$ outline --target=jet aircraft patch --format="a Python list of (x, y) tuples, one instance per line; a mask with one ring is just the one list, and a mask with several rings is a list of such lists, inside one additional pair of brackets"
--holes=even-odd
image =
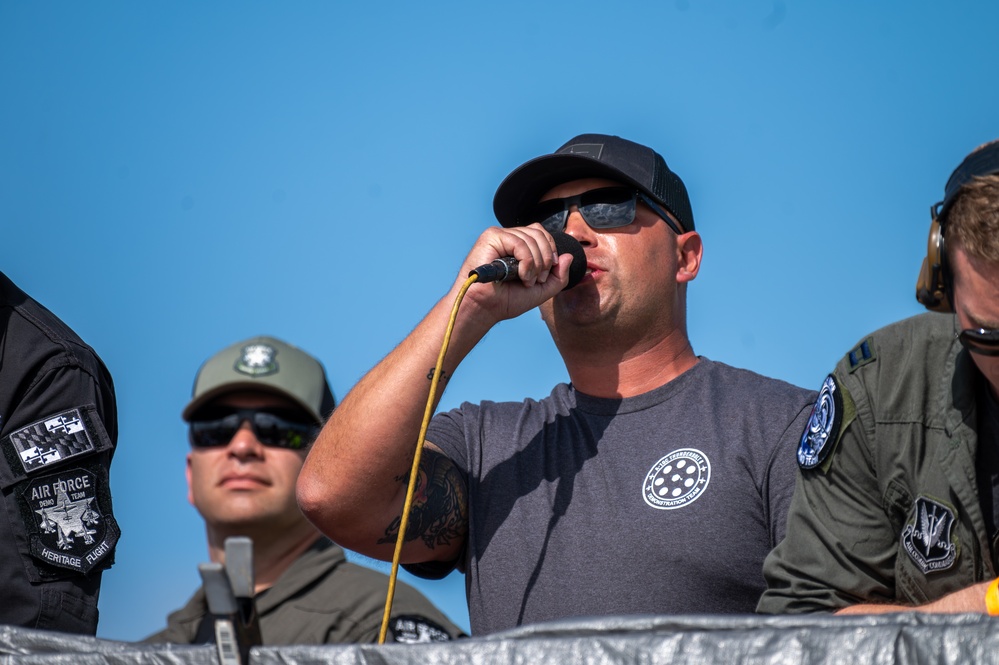
[(25, 518), (31, 555), (53, 566), (86, 573), (102, 562), (113, 551), (120, 534), (117, 524), (111, 514), (109, 496), (97, 475), (83, 468), (72, 468), (55, 474), (34, 478), (24, 484), (20, 495), (26, 505)]

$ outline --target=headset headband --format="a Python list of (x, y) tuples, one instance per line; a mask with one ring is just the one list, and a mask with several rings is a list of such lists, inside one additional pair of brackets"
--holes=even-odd
[(974, 178), (999, 173), (999, 141), (994, 141), (984, 145), (967, 156), (951, 175), (945, 187), (945, 196), (942, 202), (935, 205), (936, 215), (942, 224), (946, 222), (942, 219), (951, 206), (962, 186), (968, 183)]

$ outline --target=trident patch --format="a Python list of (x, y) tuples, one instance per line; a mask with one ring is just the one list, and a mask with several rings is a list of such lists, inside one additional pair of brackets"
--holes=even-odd
[(912, 514), (902, 533), (901, 541), (904, 549), (916, 565), (924, 574), (946, 570), (955, 563), (957, 552), (957, 545), (953, 542), (951, 533), (955, 518), (954, 510), (940, 502), (920, 495), (915, 502)]

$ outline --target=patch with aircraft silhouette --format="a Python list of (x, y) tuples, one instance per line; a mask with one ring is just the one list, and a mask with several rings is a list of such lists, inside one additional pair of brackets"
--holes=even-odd
[(98, 566), (113, 552), (120, 533), (110, 509), (110, 497), (106, 487), (106, 479), (85, 468), (72, 468), (53, 474), (32, 479), (23, 485), (21, 496), (28, 509), (23, 511), (28, 532), (30, 549), (33, 556), (53, 566), (86, 573)]
[(957, 552), (957, 545), (952, 540), (952, 528), (955, 521), (955, 513), (952, 508), (940, 502), (920, 495), (914, 505), (913, 512), (902, 533), (902, 545), (909, 556), (924, 574), (946, 570), (955, 563)]

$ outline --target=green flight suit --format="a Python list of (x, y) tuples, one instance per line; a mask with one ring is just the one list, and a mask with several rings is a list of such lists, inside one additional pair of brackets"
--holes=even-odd
[(983, 381), (968, 352), (955, 340), (957, 326), (954, 315), (924, 314), (879, 329), (847, 354), (838, 364), (827, 383), (835, 400), (827, 400), (828, 414), (814, 414), (809, 426), (829, 434), (821, 452), (799, 446), (799, 472), (784, 539), (770, 554), (763, 565), (768, 588), (759, 602), (759, 613), (797, 613), (834, 610), (857, 603), (889, 603), (919, 605), (996, 576), (988, 535), (976, 484), (977, 417), (976, 393)]
[[(275, 584), (255, 600), (263, 645), (274, 645), (344, 643), (375, 643), (379, 633), (389, 578), (381, 573), (347, 561), (343, 549), (324, 538), (303, 554), (280, 576)], [(397, 583), (387, 642), (415, 642), (446, 641), (464, 634), (418, 591), (409, 585)], [(170, 614), (167, 628), (146, 638), (142, 642), (190, 644), (195, 640), (200, 624), (208, 612), (204, 590), (200, 587), (184, 607)]]

